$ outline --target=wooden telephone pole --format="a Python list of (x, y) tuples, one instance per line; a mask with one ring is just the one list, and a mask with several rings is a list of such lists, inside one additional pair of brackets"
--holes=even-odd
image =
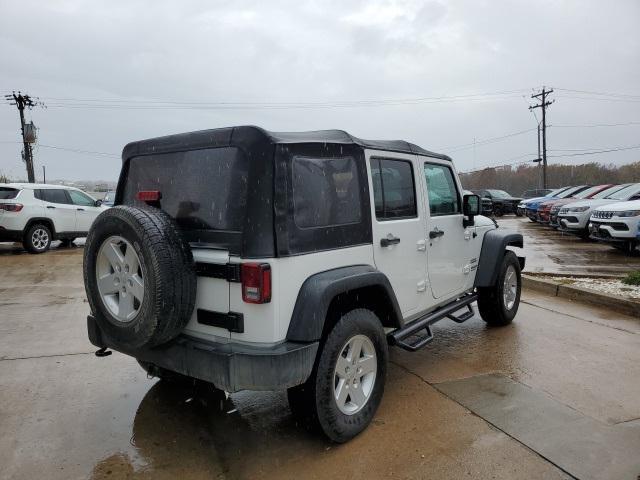
[(543, 188), (547, 189), (547, 165), (546, 132), (546, 109), (556, 100), (548, 101), (547, 98), (549, 94), (553, 93), (553, 89), (547, 91), (544, 86), (541, 92), (530, 97), (534, 99), (540, 99), (540, 104), (534, 105), (529, 107), (530, 111), (537, 108), (542, 108), (542, 120), (541, 124), (542, 132), (542, 153), (543, 175)]
[(15, 105), (18, 109), (20, 118), (23, 143), (23, 159), (26, 165), (28, 180), (29, 183), (35, 183), (35, 179), (32, 144), (36, 139), (35, 127), (33, 123), (25, 123), (25, 117), (24, 112), (25, 108), (30, 109), (36, 106), (43, 106), (45, 105), (36, 98), (35, 100), (30, 96), (25, 94), (12, 92), (12, 94), (5, 95), (5, 99), (9, 102), (10, 105)]

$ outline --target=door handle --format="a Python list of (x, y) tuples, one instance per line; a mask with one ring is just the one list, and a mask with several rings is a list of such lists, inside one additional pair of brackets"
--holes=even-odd
[(48, 206), (45, 208), (50, 209), (56, 209), (56, 207), (54, 206)]
[(85, 209), (83, 208), (77, 208), (78, 211), (85, 211)]
[(429, 232), (429, 238), (432, 239), (443, 236), (445, 232), (437, 228)]
[(391, 234), (388, 234), (386, 238), (381, 238), (380, 243), (381, 247), (387, 247), (395, 244), (399, 244), (400, 242), (400, 238), (396, 237)]

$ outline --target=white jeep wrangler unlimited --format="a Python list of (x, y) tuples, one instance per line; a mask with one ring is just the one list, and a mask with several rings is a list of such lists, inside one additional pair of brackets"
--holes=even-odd
[(205, 381), (224, 391), (287, 389), (292, 412), (314, 420), (331, 440), (344, 442), (361, 432), (371, 421), (383, 396), (389, 344), (414, 352), (432, 340), (430, 325), (446, 317), (460, 323), (473, 316), (472, 303), (477, 302), (482, 319), (493, 327), (510, 324), (519, 307), (523, 260), (506, 247), (522, 247), (522, 235), (500, 231), (491, 220), (478, 215), (480, 204), (477, 195), (464, 195), (451, 159), (403, 141), (366, 141), (340, 131), (273, 133), (254, 127), (236, 127), (181, 134), (131, 143), (125, 147), (115, 207), (103, 212), (92, 225), (84, 251), (84, 279), (91, 312), (88, 318), (88, 337), (104, 356), (109, 348), (135, 357), (150, 374), (161, 377), (184, 376)]

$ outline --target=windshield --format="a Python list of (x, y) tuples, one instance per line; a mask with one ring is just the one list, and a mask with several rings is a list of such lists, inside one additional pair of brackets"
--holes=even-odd
[(555, 196), (558, 198), (566, 198), (570, 197), (573, 193), (584, 187), (581, 186), (577, 186), (575, 187), (571, 187), (561, 193)]
[(552, 197), (556, 196), (562, 192), (568, 189), (570, 187), (563, 187), (551, 191), (547, 194), (543, 196), (546, 197)]
[(487, 190), (491, 195), (492, 197), (499, 198), (511, 198), (511, 195), (506, 192), (502, 190), (495, 190), (491, 189), (493, 190)]
[(608, 197), (610, 195), (627, 187), (630, 184), (627, 184), (623, 185), (615, 185), (604, 190), (593, 196), (592, 199), (600, 199)]
[(603, 187), (599, 186), (593, 186), (577, 194), (576, 194), (574, 198), (581, 199), (585, 199), (596, 192)]
[(606, 197), (607, 199), (620, 200), (626, 200), (635, 194), (640, 192), (640, 183), (636, 183), (638, 184), (633, 184), (614, 193)]

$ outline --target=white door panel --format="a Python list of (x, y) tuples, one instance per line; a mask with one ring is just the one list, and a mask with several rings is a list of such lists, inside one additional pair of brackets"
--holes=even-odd
[(472, 251), (471, 242), (473, 238), (472, 229), (463, 227), (462, 202), (462, 190), (457, 181), (457, 176), (450, 162), (434, 159), (422, 160), (421, 181), (425, 199), (429, 209), (429, 217), (426, 234), (428, 243), (428, 272), (433, 298), (438, 299), (448, 296), (453, 296), (464, 289), (471, 271), (471, 256)]
[[(420, 310), (423, 306), (427, 290), (426, 263), (427, 257), (425, 231), (425, 210), (421, 207), (415, 183), (419, 176), (420, 171), (416, 169), (416, 157), (412, 155), (386, 152), (367, 151), (367, 165), (372, 208), (373, 249), (376, 268), (386, 275), (392, 286), (404, 318)], [(412, 200), (414, 207), (410, 208)]]

